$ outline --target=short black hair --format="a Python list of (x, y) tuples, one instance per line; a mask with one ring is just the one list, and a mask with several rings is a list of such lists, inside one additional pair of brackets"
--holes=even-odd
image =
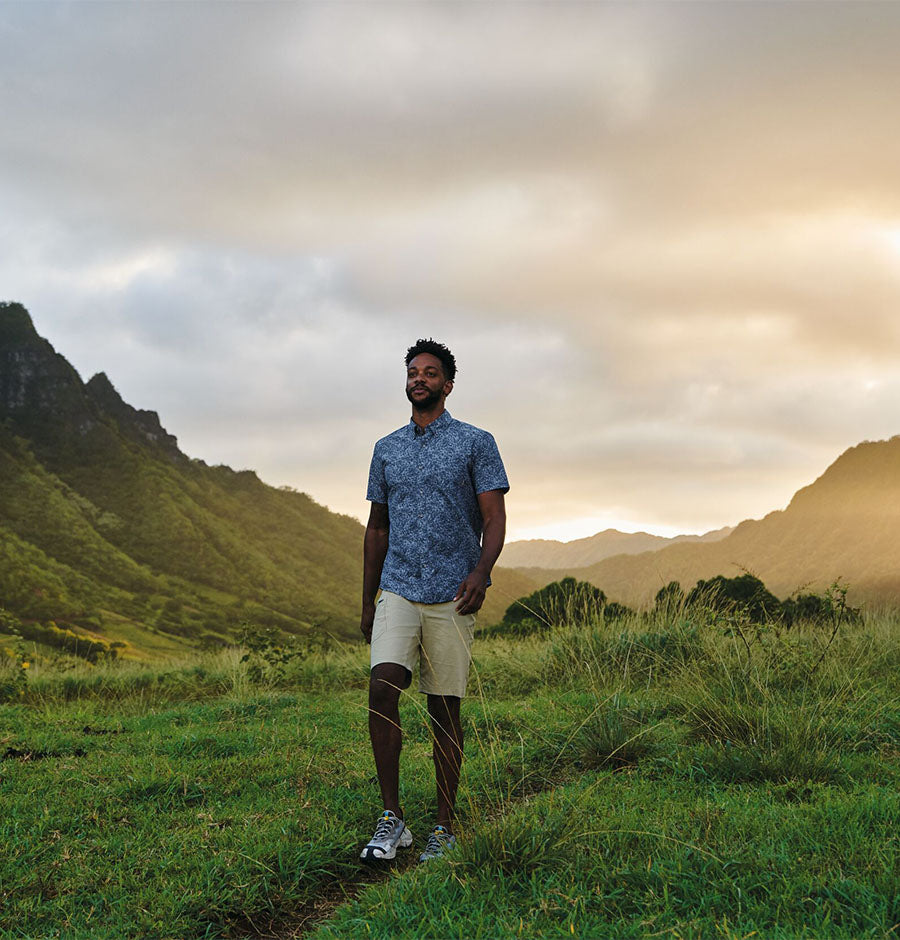
[(420, 339), (407, 350), (405, 361), (407, 367), (414, 358), (423, 352), (433, 355), (441, 361), (445, 377), (449, 381), (454, 381), (456, 373), (456, 361), (454, 356), (447, 346), (431, 339)]

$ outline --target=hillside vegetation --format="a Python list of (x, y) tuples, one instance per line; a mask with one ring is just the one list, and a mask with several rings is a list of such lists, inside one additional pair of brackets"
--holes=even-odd
[(155, 648), (154, 637), (168, 637), (171, 649), (189, 644), (225, 642), (244, 620), (300, 633), (314, 626), (349, 635), (355, 627), (362, 531), (358, 521), (332, 513), (304, 494), (266, 487), (251, 471), (237, 472), (187, 458), (153, 413), (128, 407), (102, 373), (84, 384), (71, 366), (37, 335), (26, 311), (17, 304), (0, 306), (0, 588), (6, 610), (23, 620), (55, 621), (75, 629), (127, 640), (137, 651)]

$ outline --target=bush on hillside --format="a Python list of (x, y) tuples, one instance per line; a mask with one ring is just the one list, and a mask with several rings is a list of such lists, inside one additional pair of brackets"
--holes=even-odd
[(761, 623), (780, 618), (782, 614), (782, 602), (769, 591), (760, 579), (748, 573), (732, 578), (726, 578), (720, 574), (709, 580), (700, 580), (688, 594), (684, 603), (689, 606), (702, 606), (720, 613), (729, 613), (740, 611), (746, 614), (752, 623)]
[(38, 642), (75, 655), (92, 663), (97, 662), (100, 658), (115, 659), (118, 655), (118, 649), (125, 645), (119, 642), (108, 643), (102, 640), (95, 640), (76, 634), (71, 630), (59, 627), (52, 621), (45, 625), (38, 623), (20, 623), (17, 633), (24, 639)]
[(0, 634), (10, 634), (15, 635), (20, 633), (21, 623), (19, 619), (0, 606)]
[(604, 592), (590, 583), (568, 577), (544, 587), (515, 601), (507, 609), (500, 623), (484, 631), (484, 635), (521, 636), (544, 633), (554, 627), (577, 623), (591, 623), (607, 616), (611, 619), (618, 619), (631, 612), (621, 604), (608, 604)]
[(855, 608), (848, 607), (832, 587), (824, 594), (807, 593), (788, 598), (782, 604), (784, 622), (789, 626), (802, 622), (822, 626), (833, 625), (838, 618), (850, 623), (862, 623), (861, 612)]

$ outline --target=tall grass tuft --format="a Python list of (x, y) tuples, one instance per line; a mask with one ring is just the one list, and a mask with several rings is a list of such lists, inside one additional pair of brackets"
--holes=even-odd
[(590, 685), (598, 688), (613, 685), (629, 686), (650, 684), (653, 680), (679, 671), (689, 664), (706, 656), (699, 627), (689, 620), (678, 620), (667, 629), (646, 630), (647, 623), (636, 614), (624, 622), (586, 624), (555, 632), (545, 661), (543, 679), (547, 684)]
[(533, 806), (520, 808), (502, 818), (490, 820), (470, 830), (449, 858), (452, 868), (459, 873), (475, 874), (482, 878), (490, 878), (495, 875), (513, 876), (525, 878), (542, 869), (558, 867), (571, 863), (576, 855), (572, 840), (572, 825), (568, 815), (558, 809), (540, 810)]
[(814, 647), (797, 646), (796, 637), (788, 637), (751, 650), (751, 658), (733, 644), (718, 647), (717, 656), (700, 667), (695, 664), (683, 670), (676, 692), (691, 739), (707, 744), (706, 769), (731, 781), (783, 781), (838, 782), (844, 775), (840, 756), (862, 745), (878, 706), (859, 681), (859, 662), (852, 659), (836, 663), (830, 670), (819, 673), (810, 667), (820, 655)]
[(653, 735), (654, 726), (648, 723), (647, 709), (629, 709), (619, 695), (614, 695), (606, 706), (598, 708), (581, 727), (575, 736), (574, 749), (581, 764), (590, 769), (620, 768), (634, 765), (657, 752), (657, 743)]

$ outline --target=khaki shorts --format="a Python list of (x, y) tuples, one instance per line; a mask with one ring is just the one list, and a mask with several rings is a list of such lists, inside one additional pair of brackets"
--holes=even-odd
[(465, 695), (476, 618), (475, 614), (461, 615), (455, 610), (456, 601), (434, 604), (412, 602), (392, 592), (383, 591), (376, 606), (371, 643), (371, 667), (383, 663), (396, 663), (404, 666), (411, 675), (418, 662), (420, 666), (419, 691), (423, 693), (461, 697)]

